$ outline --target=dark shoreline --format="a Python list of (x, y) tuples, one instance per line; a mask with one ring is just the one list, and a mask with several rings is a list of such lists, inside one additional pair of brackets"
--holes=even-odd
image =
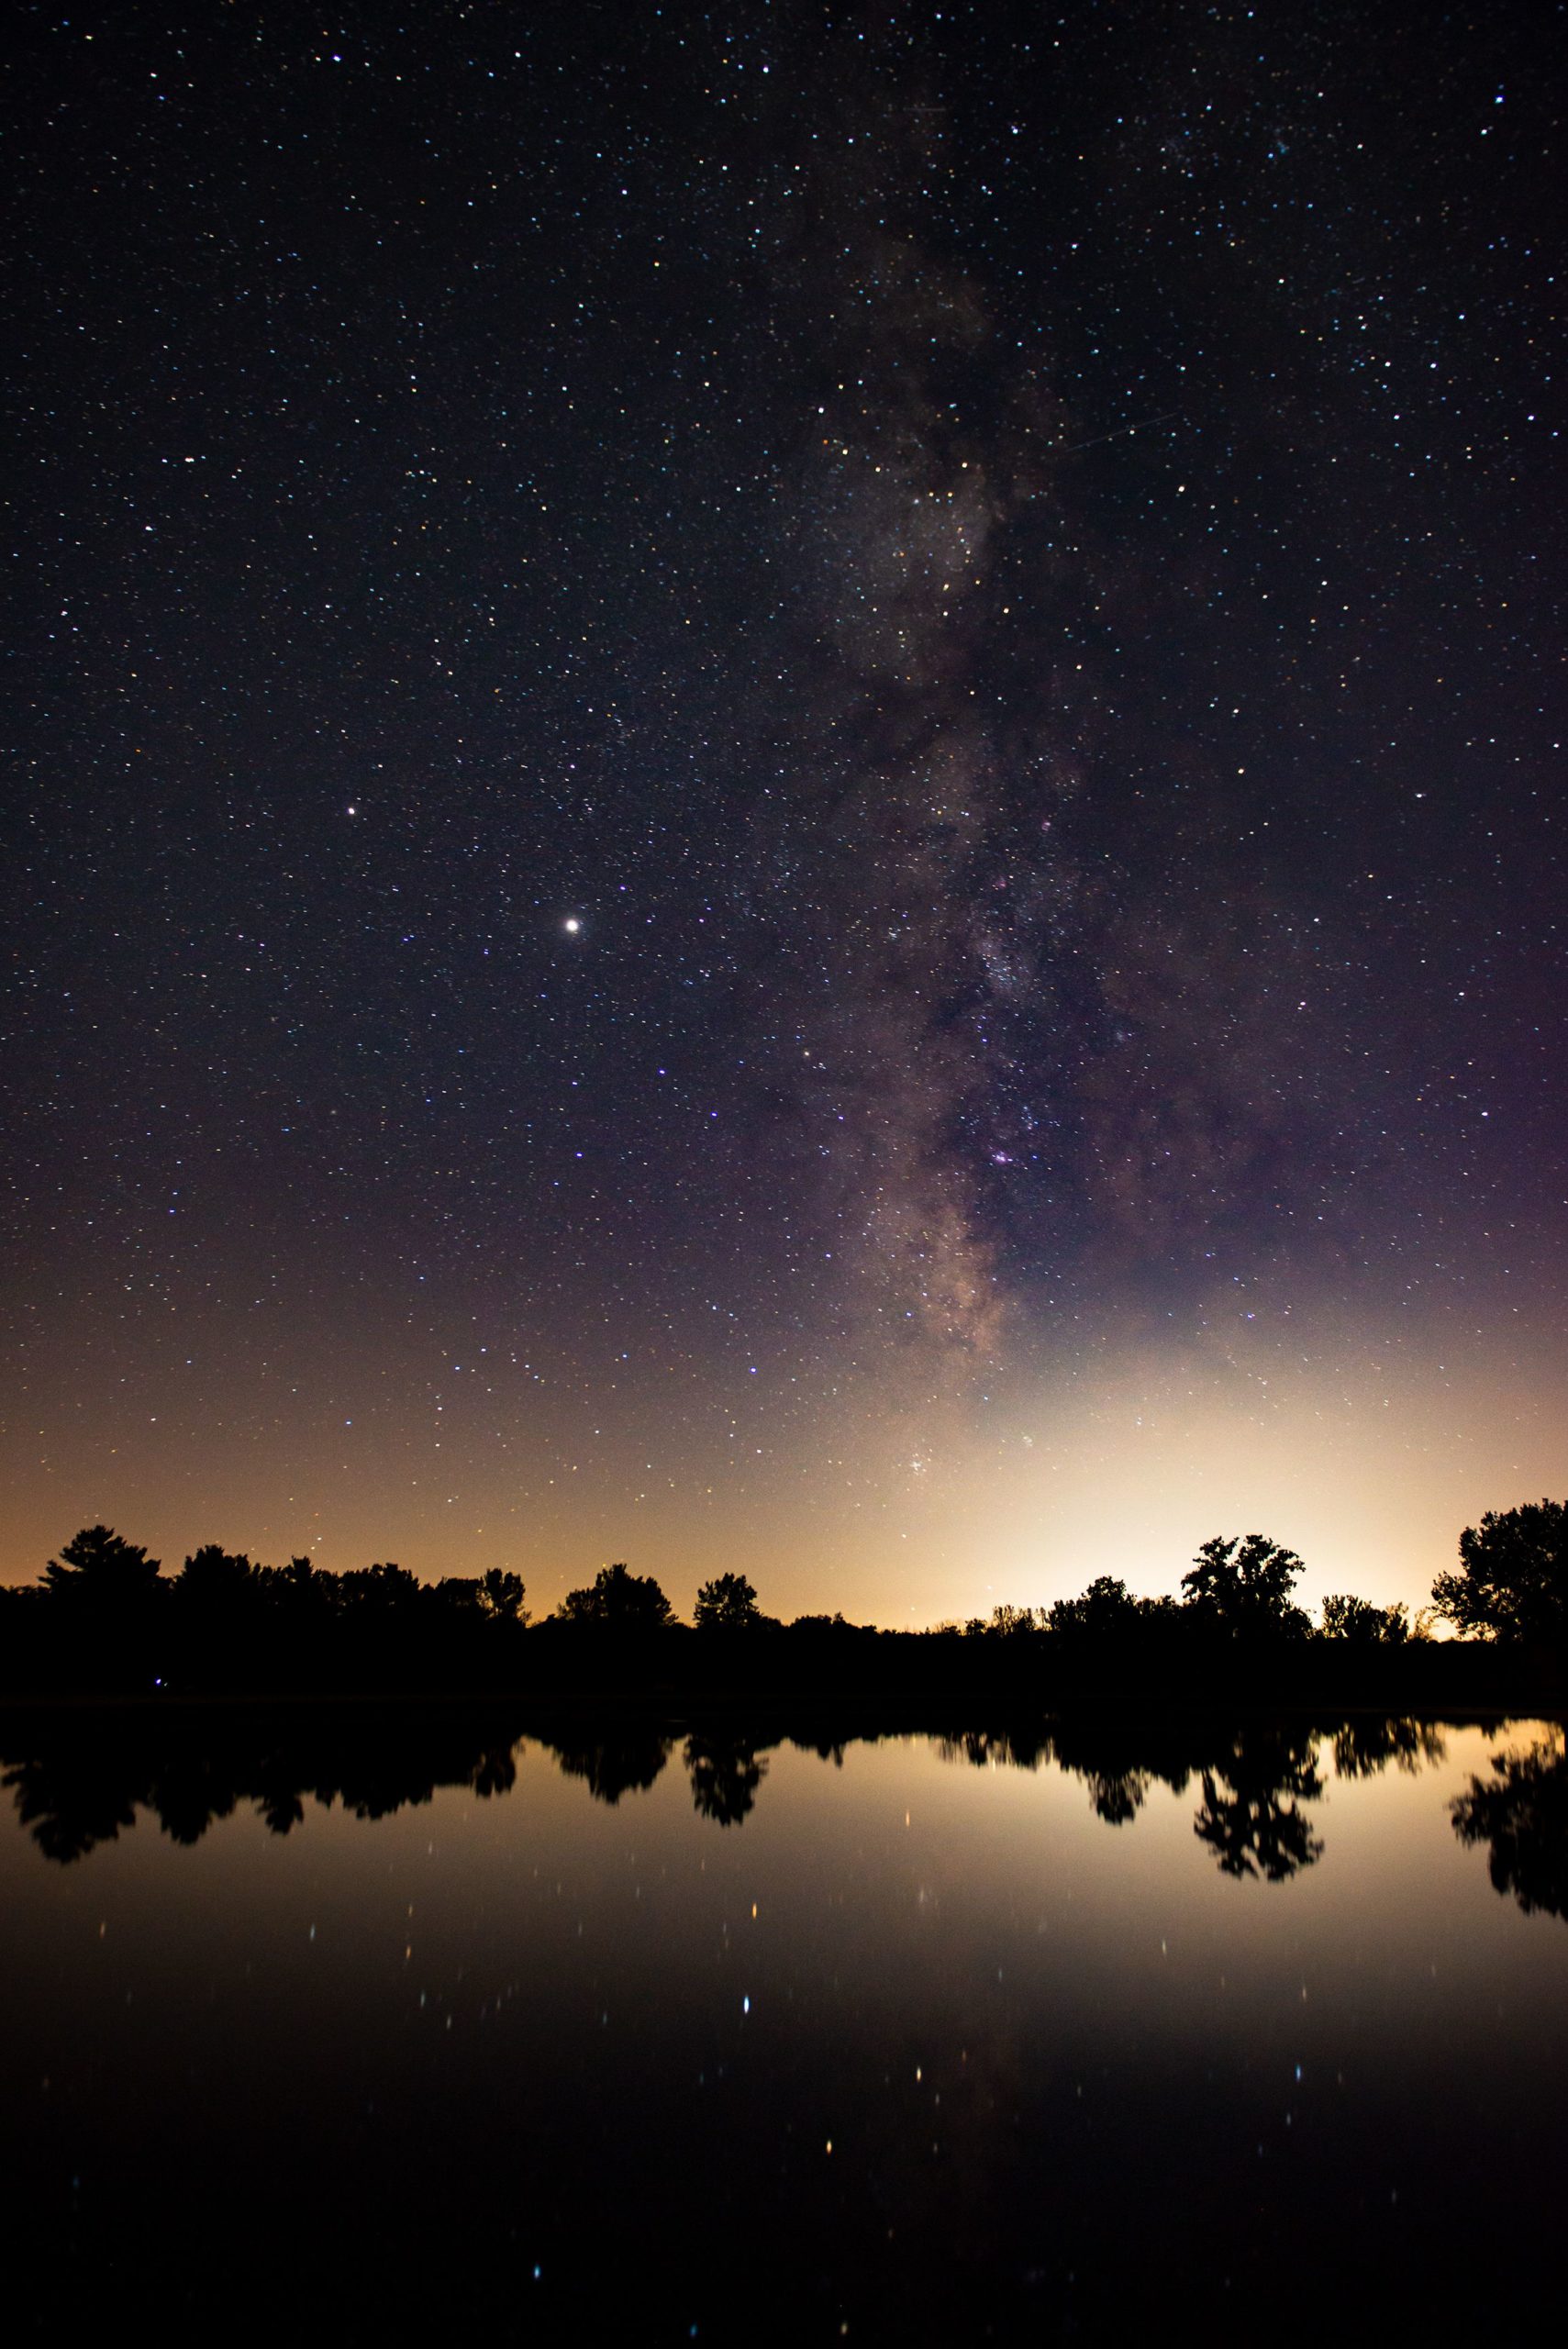
[(1556, 1655), (1458, 1641), (1327, 1655), (1320, 1644), (1288, 1652), (1192, 1654), (1180, 1673), (1111, 1655), (1070, 1660), (1029, 1652), (1034, 1643), (952, 1642), (959, 1652), (931, 1654), (929, 1637), (857, 1632), (841, 1652), (783, 1660), (747, 1643), (680, 1638), (679, 1668), (658, 1643), (595, 1642), (596, 1653), (550, 1642), (549, 1654), (521, 1655), (509, 1674), (432, 1674), (428, 1680), (394, 1668), (288, 1678), (228, 1675), (151, 1687), (50, 1677), (0, 1687), (0, 1718), (95, 1712), (150, 1716), (264, 1712), (513, 1711), (580, 1717), (599, 1713), (728, 1714), (864, 1712), (924, 1727), (934, 1718), (1021, 1718), (1089, 1710), (1167, 1718), (1187, 1715), (1283, 1716), (1322, 1711), (1485, 1718), (1556, 1715), (1568, 1709), (1568, 1672)]
[(672, 1689), (578, 1688), (546, 1697), (526, 1691), (441, 1689), (306, 1691), (193, 1692), (165, 1697), (111, 1692), (0, 1694), (0, 1741), (8, 1727), (63, 1720), (205, 1721), (336, 1718), (385, 1721), (448, 1717), (474, 1721), (506, 1717), (528, 1723), (620, 1719), (663, 1722), (675, 1731), (717, 1720), (840, 1722), (846, 1715), (881, 1734), (939, 1734), (961, 1721), (1019, 1722), (1100, 1717), (1151, 1722), (1418, 1719), (1456, 1726), (1495, 1726), (1518, 1720), (1568, 1720), (1568, 1697), (1560, 1685), (1470, 1699), (1453, 1695), (1413, 1700), (1408, 1690), (1345, 1698), (1330, 1690), (1285, 1696), (1207, 1694), (1155, 1700), (1143, 1692), (1109, 1687), (997, 1704), (970, 1687), (938, 1688), (898, 1701), (872, 1687), (826, 1692), (782, 1687), (724, 1692)]

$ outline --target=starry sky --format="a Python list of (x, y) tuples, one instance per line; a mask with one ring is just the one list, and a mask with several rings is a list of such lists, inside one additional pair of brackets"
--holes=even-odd
[(426, 1575), (515, 1565), (539, 1608), (622, 1556), (686, 1608), (700, 1578), (740, 1567), (771, 1609), (917, 1623), (1070, 1594), (1102, 1571), (1167, 1590), (1209, 1533), (1262, 1529), (1305, 1555), (1303, 1589), (1422, 1600), (1465, 1521), (1566, 1485), (1562, 295), (1554, 277), (1564, 12), (1559, 6), (156, 6), (20, 13), (4, 75), (9, 138), (4, 1094), (6, 1575), (28, 1580), (78, 1524), (103, 1518), (174, 1563), (202, 1541), (344, 1567), (391, 1556)]

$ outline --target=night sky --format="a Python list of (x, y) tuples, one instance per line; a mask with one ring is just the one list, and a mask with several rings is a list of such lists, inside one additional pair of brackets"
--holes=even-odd
[(1562, 9), (1548, 6), (149, 6), (19, 13), (7, 64), (6, 873), (4, 1575), (28, 1579), (78, 1525), (103, 1518), (174, 1564), (199, 1542), (439, 1574), (517, 1566), (537, 1609), (621, 1557), (687, 1608), (700, 1577), (741, 1568), (770, 1609), (916, 1623), (1069, 1594), (1102, 1571), (1169, 1590), (1207, 1535), (1261, 1529), (1304, 1553), (1304, 1586), (1420, 1601), (1477, 1514), (1568, 1488), (1562, 377)]

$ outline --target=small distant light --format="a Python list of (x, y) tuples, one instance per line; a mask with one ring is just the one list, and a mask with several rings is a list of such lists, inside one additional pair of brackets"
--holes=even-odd
[(346, 810), (347, 816), (353, 817), (357, 815), (357, 806), (351, 804), (347, 807)]
[(562, 927), (567, 933), (574, 935), (580, 932), (582, 926), (581, 920), (575, 917), (567, 917), (564, 921)]

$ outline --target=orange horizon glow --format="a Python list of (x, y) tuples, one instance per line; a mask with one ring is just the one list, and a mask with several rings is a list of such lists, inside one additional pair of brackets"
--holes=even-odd
[(270, 1424), (181, 1409), (178, 1396), (128, 1399), (98, 1431), (66, 1423), (11, 1480), (0, 1579), (28, 1583), (80, 1525), (106, 1521), (162, 1559), (168, 1571), (209, 1540), (271, 1564), (302, 1553), (336, 1570), (393, 1558), (427, 1580), (502, 1565), (522, 1573), (536, 1616), (614, 1558), (657, 1578), (684, 1615), (700, 1584), (720, 1571), (744, 1571), (771, 1614), (828, 1612), (905, 1629), (983, 1613), (1000, 1603), (1045, 1607), (1109, 1573), (1144, 1597), (1174, 1592), (1200, 1542), (1214, 1534), (1262, 1531), (1299, 1553), (1306, 1570), (1296, 1597), (1310, 1609), (1340, 1589), (1416, 1612), (1480, 1515), (1568, 1488), (1568, 1451), (1554, 1332), (1435, 1366), (1429, 1344), (1377, 1356), (1301, 1344), (1296, 1324), (1285, 1347), (1277, 1330), (1183, 1349), (1130, 1344), (1073, 1371), (1006, 1372), (921, 1391), (865, 1376), (801, 1398), (785, 1419), (769, 1395), (688, 1379), (678, 1417), (634, 1364), (623, 1403), (606, 1392), (590, 1409), (509, 1369), (418, 1412), (367, 1359), (300, 1389)]

